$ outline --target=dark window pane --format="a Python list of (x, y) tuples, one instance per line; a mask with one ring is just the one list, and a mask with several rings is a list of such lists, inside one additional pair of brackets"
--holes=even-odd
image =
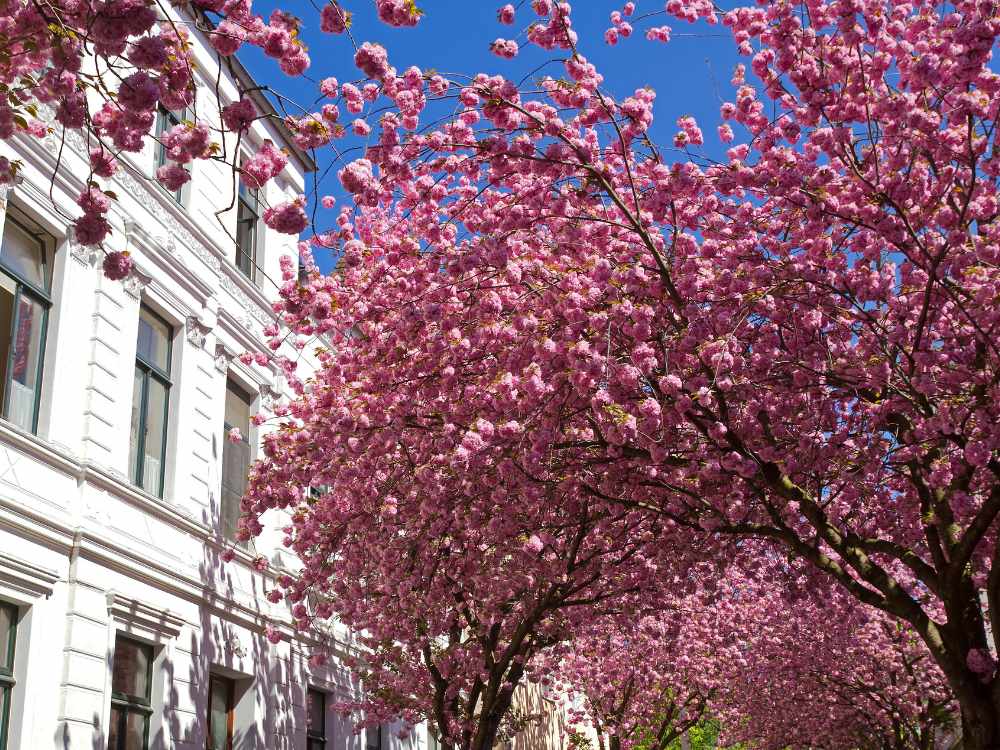
[(250, 188), (242, 179), (239, 183), (239, 198), (246, 206), (248, 210), (256, 215), (258, 208), (258, 190)]
[(129, 466), (133, 481), (138, 483), (139, 477), (139, 466), (137, 459), (140, 448), (140, 433), (143, 429), (142, 408), (145, 374), (143, 370), (136, 368), (133, 387), (133, 396), (130, 441)]
[(240, 502), (246, 488), (248, 471), (252, 454), (248, 440), (253, 398), (235, 383), (227, 383), (224, 430), (228, 433), (232, 428), (238, 428), (244, 438), (235, 444), (226, 437), (223, 443), (222, 489), (220, 523), (223, 536), (229, 539), (234, 539), (240, 512)]
[(17, 616), (16, 607), (0, 602), (0, 750), (7, 750), (7, 736), (11, 705), (13, 681), (13, 663)]
[(46, 310), (37, 302), (22, 294), (18, 301), (11, 343), (9, 390), (6, 407), (6, 418), (26, 430), (32, 431), (34, 426), (39, 380)]
[(225, 421), (227, 428), (238, 427), (245, 439), (249, 432), (250, 421), (251, 417), (253, 397), (234, 383), (228, 382), (227, 387), (225, 409)]
[(322, 692), (310, 689), (307, 693), (307, 731), (311, 736), (321, 738), (325, 737), (325, 696)]
[(152, 658), (152, 650), (149, 646), (127, 639), (119, 637), (116, 641), (113, 665), (113, 675), (112, 688), (114, 692), (148, 701), (150, 696), (149, 671)]
[(236, 265), (248, 277), (253, 278), (256, 258), (256, 247), (258, 216), (258, 211), (257, 191), (248, 189), (241, 180), (237, 207), (236, 230)]
[(108, 729), (108, 739), (107, 750), (119, 750), (120, 746), (121, 723), (123, 716), (121, 712), (116, 708), (112, 706)]
[(11, 696), (12, 690), (7, 684), (0, 684), (0, 748), (6, 748), (5, 741), (7, 726), (9, 719)]
[(8, 373), (7, 369), (11, 346), (15, 311), (14, 309), (17, 289), (16, 283), (4, 273), (0, 273), (0, 389), (2, 389), (0, 407), (5, 403), (8, 386)]
[(169, 394), (169, 384), (159, 379), (170, 373), (170, 343), (172, 336), (172, 328), (147, 308), (141, 307), (137, 338), (137, 363), (133, 391), (133, 401), (130, 449), (130, 465), (134, 482), (148, 492), (158, 496), (162, 495), (162, 474), (165, 457), (165, 432)]
[(223, 449), (223, 470), (222, 475), (221, 522), (223, 536), (228, 539), (234, 539), (240, 512), (240, 503), (247, 484), (247, 477), (250, 461), (250, 446), (245, 440), (235, 444), (226, 440)]
[(382, 738), (382, 726), (377, 727), (369, 727), (366, 731), (366, 750), (381, 750)]
[(123, 750), (146, 750), (146, 740), (148, 719), (147, 715), (134, 712), (128, 712), (126, 719), (124, 745)]
[(142, 306), (140, 313), (137, 341), (137, 357), (166, 373), (170, 372), (169, 351), (169, 343), (172, 336), (171, 327), (146, 308)]
[(9, 672), (13, 670), (13, 652), (16, 622), (16, 609), (8, 605), (0, 604), (0, 670), (4, 670)]
[(47, 311), (42, 305), (30, 297), (16, 281), (5, 273), (0, 272), (0, 383), (3, 389), (3, 417), (30, 432), (34, 429), (38, 389), (40, 385), (40, 368), (44, 341), (43, 337)]
[(52, 240), (42, 232), (32, 230), (9, 215), (4, 225), (2, 248), (0, 256), (4, 265), (26, 281), (42, 289), (49, 289), (49, 277), (48, 273)]
[[(160, 137), (166, 132), (181, 122), (185, 113), (175, 113), (167, 110), (161, 107), (158, 112), (155, 127), (155, 133), (157, 140), (155, 148), (156, 152), (155, 167), (157, 168), (168, 165), (171, 161), (168, 157), (166, 148), (159, 141)], [(178, 190), (171, 194), (178, 203), (182, 203), (182, 190)]]
[(228, 679), (212, 676), (210, 680), (209, 711), (208, 721), (209, 725), (208, 750), (230, 750), (232, 736), (230, 717), (232, 709), (233, 691), (233, 683)]
[(165, 455), (165, 427), (167, 415), (168, 390), (161, 382), (150, 376), (148, 380), (142, 474), (142, 487), (151, 494), (158, 496), (162, 494), (162, 468)]

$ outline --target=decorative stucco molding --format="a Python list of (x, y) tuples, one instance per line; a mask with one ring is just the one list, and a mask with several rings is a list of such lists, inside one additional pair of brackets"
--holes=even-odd
[(134, 267), (130, 274), (123, 282), (123, 287), (128, 294), (137, 300), (141, 298), (142, 293), (151, 282), (152, 278), (149, 274), (145, 273)]
[(0, 587), (10, 588), (16, 592), (33, 598), (48, 597), (52, 594), (55, 582), (59, 580), (59, 576), (56, 572), (0, 552)]
[(178, 637), (185, 624), (185, 620), (167, 610), (162, 610), (135, 599), (130, 598), (114, 591), (108, 591), (107, 596), (108, 614), (122, 629), (152, 641), (158, 641)]
[(71, 257), (85, 267), (93, 268), (97, 266), (100, 255), (100, 249), (92, 245), (82, 245), (76, 240), (75, 228), (71, 225), (67, 231), (67, 235)]
[(211, 330), (211, 327), (202, 322), (200, 318), (192, 315), (187, 317), (185, 322), (186, 338), (188, 342), (198, 348), (203, 348), (205, 344), (206, 338)]
[(217, 343), (215, 353), (215, 364), (216, 370), (223, 374), (227, 373), (235, 356), (226, 349), (224, 345)]

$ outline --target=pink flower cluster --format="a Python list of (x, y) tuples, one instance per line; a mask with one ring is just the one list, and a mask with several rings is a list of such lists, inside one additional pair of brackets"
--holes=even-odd
[(679, 148), (690, 146), (699, 146), (704, 144), (703, 135), (694, 118), (690, 116), (683, 116), (677, 119), (677, 125), (682, 129), (674, 136), (674, 145)]
[(269, 181), (275, 177), (287, 166), (288, 158), (270, 139), (265, 139), (262, 145), (254, 155), (243, 162), (240, 172), (240, 179), (251, 189), (260, 189)]
[(507, 39), (497, 38), (490, 46), (491, 52), (500, 57), (507, 59), (513, 59), (518, 53), (518, 45), (516, 41)]
[(388, 61), (388, 54), (385, 48), (378, 44), (365, 42), (358, 49), (354, 58), (355, 66), (369, 78), (382, 80), (394, 72)]
[(606, 42), (611, 45), (616, 45), (620, 38), (628, 38), (633, 33), (633, 26), (625, 19), (634, 13), (634, 4), (630, 2), (625, 5), (622, 11), (613, 11), (610, 15), (610, 19), (612, 26), (606, 30), (604, 37)]
[(343, 10), (336, 0), (331, 0), (322, 7), (320, 14), (320, 24), (321, 30), (327, 33), (340, 34), (350, 27), (351, 23), (351, 13)]
[(423, 13), (417, 7), (414, 0), (375, 0), (376, 7), (379, 19), (392, 26), (399, 27), (408, 27), (415, 26), (419, 21)]
[(243, 95), (238, 101), (230, 103), (223, 108), (222, 113), (222, 121), (226, 128), (234, 132), (239, 133), (246, 132), (250, 127), (258, 115), (256, 108), (252, 100)]
[(210, 152), (210, 133), (208, 125), (204, 123), (181, 122), (165, 132), (160, 139), (169, 160), (181, 164), (185, 164), (195, 159), (206, 158)]
[(309, 223), (308, 217), (305, 211), (306, 201), (304, 195), (293, 200), (284, 202), (275, 206), (266, 208), (263, 215), (264, 223), (270, 228), (282, 233), (296, 235), (305, 230)]
[(114, 251), (106, 254), (102, 263), (102, 269), (105, 276), (110, 280), (117, 281), (127, 278), (131, 272), (134, 266), (134, 262), (130, 254), (126, 251)]
[(171, 192), (175, 192), (181, 189), (191, 178), (190, 172), (182, 165), (174, 162), (170, 162), (157, 168), (155, 175), (158, 182)]
[(102, 147), (99, 147), (90, 149), (88, 155), (91, 168), (94, 175), (107, 178), (112, 176), (116, 173), (118, 166), (115, 156)]
[(367, 159), (357, 159), (338, 171), (338, 177), (345, 190), (356, 195), (366, 193), (378, 189), (378, 181), (373, 172), (373, 164)]
[(75, 241), (82, 245), (99, 245), (110, 232), (111, 227), (105, 215), (110, 207), (110, 198), (95, 185), (90, 185), (81, 192), (77, 199), (77, 204), (82, 208), (83, 213), (74, 223)]
[(666, 25), (648, 28), (646, 34), (646, 39), (650, 41), (657, 41), (665, 43), (670, 42), (671, 31), (671, 27)]

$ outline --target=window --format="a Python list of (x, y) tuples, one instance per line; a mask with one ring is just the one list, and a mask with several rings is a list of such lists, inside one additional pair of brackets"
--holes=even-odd
[(323, 485), (310, 485), (307, 492), (306, 498), (306, 502), (311, 505), (316, 502), (325, 495), (329, 493), (329, 485), (321, 484)]
[(366, 737), (365, 750), (381, 750), (382, 746), (383, 729), (381, 725), (376, 727), (368, 727), (366, 730)]
[(234, 682), (229, 679), (211, 674), (209, 684), (208, 731), (206, 743), (206, 750), (233, 750), (234, 724)]
[[(161, 135), (182, 122), (186, 112), (177, 113), (168, 110), (161, 106), (158, 110), (155, 125), (155, 136), (156, 140), (155, 151), (155, 169), (165, 166), (171, 162), (167, 154), (167, 149), (160, 141)], [(171, 194), (177, 203), (182, 203), (182, 188)]]
[(129, 466), (132, 480), (136, 485), (153, 495), (162, 496), (166, 445), (172, 329), (166, 322), (143, 305), (140, 309), (137, 344), (133, 396)]
[(257, 258), (257, 238), (259, 214), (259, 207), (258, 190), (248, 188), (241, 179), (239, 189), (237, 208), (236, 249), (236, 265), (240, 271), (250, 279), (254, 281)]
[(326, 743), (325, 721), (326, 705), (326, 697), (323, 692), (310, 688), (307, 693), (307, 745), (306, 750), (324, 750)]
[(7, 750), (7, 738), (14, 684), (13, 672), (17, 621), (17, 609), (13, 606), (0, 601), (0, 750)]
[(51, 267), (55, 241), (31, 221), (12, 209), (8, 209), (3, 229), (2, 246), (0, 250), (0, 377), (3, 418), (30, 432), (36, 432), (48, 311), (51, 305), (49, 294)]
[[(245, 491), (251, 456), (249, 437), (253, 397), (233, 381), (228, 381), (226, 394), (224, 430), (226, 434), (223, 444), (223, 457), (221, 508), (220, 526), (224, 537), (231, 540), (235, 538), (240, 514), (240, 502)], [(237, 428), (242, 436), (239, 442), (232, 442), (228, 435), (233, 428)]]
[(113, 663), (111, 715), (108, 730), (108, 750), (146, 750), (148, 746), (149, 722), (151, 712), (151, 683), (153, 655), (151, 646), (117, 635)]

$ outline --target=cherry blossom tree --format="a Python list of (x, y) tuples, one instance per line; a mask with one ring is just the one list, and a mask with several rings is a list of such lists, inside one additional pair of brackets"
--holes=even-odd
[(805, 574), (803, 563), (791, 566), (779, 558), (761, 566), (759, 575), (732, 581), (729, 594), (702, 615), (712, 623), (703, 630), (711, 646), (717, 687), (709, 709), (722, 725), (721, 743), (742, 743), (763, 748), (888, 748), (915, 750), (942, 747), (958, 723), (958, 712), (943, 674), (911, 626), (858, 602), (838, 585)]
[(553, 651), (550, 657), (558, 691), (567, 696), (568, 714), (577, 725), (595, 728), (601, 748), (665, 750), (682, 734), (710, 717), (722, 725), (722, 744), (767, 748), (889, 748), (913, 750), (936, 748), (957, 725), (958, 715), (945, 679), (912, 628), (851, 598), (839, 585), (804, 574), (804, 563), (792, 565), (766, 546), (757, 548), (752, 560), (745, 546), (739, 554), (754, 572), (732, 565), (715, 585), (669, 603), (655, 615), (629, 622), (605, 620)]
[[(912, 626), (942, 671), (961, 707), (965, 744), (990, 749), (1000, 744), (1000, 692), (995, 653), (1000, 595), (996, 520), (1000, 507), (1000, 463), (997, 458), (996, 233), (998, 155), (993, 125), (1000, 78), (987, 67), (1000, 22), (991, 6), (960, 2), (953, 10), (911, 3), (773, 3), (726, 12), (723, 18), (761, 85), (755, 88), (741, 66), (733, 78), (735, 101), (722, 105), (719, 138), (732, 144), (722, 164), (693, 156), (670, 164), (647, 138), (654, 94), (644, 89), (617, 103), (601, 90), (601, 75), (577, 51), (568, 4), (535, 3), (542, 20), (527, 31), (529, 43), (566, 50), (566, 80), (544, 79), (539, 94), (526, 94), (505, 77), (481, 75), (459, 91), (460, 115), (433, 130), (407, 134), (409, 114), (384, 114), (378, 144), (339, 173), (359, 208), (317, 243), (342, 244), (342, 274), (286, 288), (285, 320), (297, 333), (334, 332), (331, 369), (351, 374), (344, 387), (354, 409), (378, 408), (373, 435), (424, 427), (446, 400), (477, 403), (467, 420), (447, 422), (470, 441), (453, 450), (494, 464), (519, 437), (529, 459), (559, 452), (561, 472), (594, 498), (645, 512), (680, 527), (777, 541), (866, 604)], [(381, 52), (366, 50), (357, 63), (406, 106), (399, 81)], [(697, 122), (682, 116), (674, 147), (693, 150), (705, 141)], [(675, 3), (667, 11), (688, 20), (717, 18), (709, 4)], [(516, 434), (478, 432), (477, 419), (493, 425), (518, 424)], [(251, 507), (258, 513), (274, 504), (264, 497)], [(360, 329), (357, 341), (337, 333)]]
[(573, 726), (594, 728), (600, 750), (628, 750), (633, 747), (648, 750), (666, 750), (684, 733), (705, 718), (709, 700), (715, 689), (710, 640), (695, 637), (691, 630), (701, 622), (692, 611), (674, 605), (652, 615), (625, 623), (610, 618), (579, 634), (562, 649), (552, 650), (553, 672), (560, 676), (556, 686), (566, 697), (570, 707), (567, 713)]
[[(460, 450), (472, 442), (468, 433), (416, 427), (390, 451), (371, 450), (371, 440), (384, 444), (388, 437), (363, 427), (382, 417), (363, 416), (331, 403), (337, 420), (322, 410), (296, 440), (268, 439), (269, 463), (252, 476), (257, 489), (273, 500), (278, 484), (295, 500), (286, 542), (306, 566), (302, 576), (282, 578), (273, 598), (289, 600), (300, 627), (334, 615), (358, 633), (365, 652), (349, 662), (366, 686), (365, 700), (340, 706), (365, 715), (359, 727), (402, 719), (411, 726), (425, 720), (435, 723), (444, 742), (462, 748), (488, 748), (512, 731), (514, 690), (529, 676), (539, 679), (546, 652), (598, 618), (626, 611), (655, 611), (659, 606), (653, 591), (666, 570), (693, 582), (708, 575), (695, 566), (652, 560), (645, 551), (665, 544), (664, 532), (648, 515), (579, 496), (572, 484), (552, 480), (547, 497), (531, 497), (541, 488), (518, 477), (525, 468), (511, 461), (477, 471), (478, 461)], [(341, 382), (313, 386), (316, 398), (335, 399)], [(299, 487), (320, 482), (328, 489), (320, 496), (302, 496)], [(314, 440), (329, 447), (321, 466), (315, 461)], [(559, 471), (541, 459), (529, 469), (537, 474)], [(490, 432), (484, 421), (477, 426), (481, 434)], [(464, 410), (478, 408), (474, 402), (459, 406)]]
[[(339, 173), (359, 208), (317, 243), (342, 243), (341, 274), (286, 287), (285, 320), (298, 334), (333, 333), (332, 370), (348, 373), (351, 404), (378, 405), (377, 433), (427, 424), (444, 400), (478, 404), (464, 421), (448, 421), (464, 437), (457, 454), (495, 463), (519, 437), (530, 459), (559, 452), (561, 472), (593, 497), (693, 529), (776, 540), (865, 603), (905, 622), (919, 634), (962, 706), (964, 737), (971, 747), (996, 747), (1000, 696), (994, 646), (997, 628), (996, 516), (1000, 508), (1000, 465), (995, 457), (997, 390), (995, 231), (997, 154), (992, 129), (998, 77), (986, 67), (999, 23), (991, 10), (972, 3), (955, 13), (910, 5), (774, 4), (725, 14), (742, 51), (751, 52), (765, 100), (738, 68), (735, 101), (722, 106), (721, 140), (746, 135), (721, 164), (692, 158), (669, 165), (647, 138), (654, 94), (642, 89), (618, 104), (602, 92), (600, 74), (577, 53), (567, 5), (541, 4), (544, 22), (530, 28), (529, 42), (567, 49), (566, 80), (545, 79), (537, 96), (526, 97), (506, 78), (480, 76), (458, 93), (465, 110), (438, 129), (402, 137), (405, 117), (385, 113), (379, 143)], [(357, 62), (364, 72), (399, 88), (388, 62), (368, 51)], [(683, 116), (675, 146), (698, 147), (705, 140), (697, 123)], [(477, 419), (493, 425), (517, 424), (515, 432), (478, 432)], [(712, 7), (696, 5), (676, 12), (714, 19)], [(906, 50), (943, 48), (950, 54), (915, 58)]]

